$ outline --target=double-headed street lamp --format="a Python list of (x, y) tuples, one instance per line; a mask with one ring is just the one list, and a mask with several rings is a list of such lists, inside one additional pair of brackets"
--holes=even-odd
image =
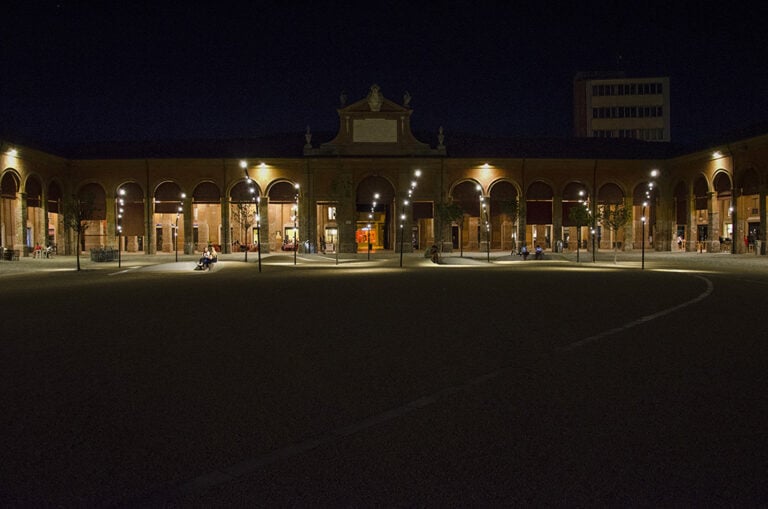
[(122, 234), (122, 220), (124, 209), (125, 202), (123, 197), (125, 196), (125, 190), (119, 187), (118, 192), (118, 197), (116, 201), (116, 233), (118, 237), (118, 267), (121, 268), (121, 256)]
[(403, 257), (404, 235), (405, 233), (404, 228), (406, 221), (406, 215), (405, 210), (410, 200), (417, 185), (416, 179), (420, 177), (421, 173), (421, 170), (417, 169), (414, 173), (415, 180), (411, 181), (410, 187), (408, 191), (408, 199), (403, 200), (402, 212), (400, 216), (400, 233), (401, 231), (400, 240), (400, 267), (404, 266), (403, 265)]
[(174, 241), (175, 261), (178, 262), (178, 240), (179, 218), (183, 210), (184, 200), (186, 197), (186, 193), (181, 193), (176, 218), (174, 234)]

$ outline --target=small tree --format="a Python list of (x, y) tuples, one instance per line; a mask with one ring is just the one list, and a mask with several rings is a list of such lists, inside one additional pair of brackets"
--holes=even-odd
[(80, 257), (80, 253), (82, 238), (89, 226), (89, 222), (92, 218), (94, 206), (94, 200), (93, 196), (89, 195), (82, 196), (72, 195), (70, 199), (64, 203), (64, 226), (65, 230), (74, 232), (76, 235), (76, 248), (75, 246), (77, 271), (81, 271)]
[(436, 204), (436, 214), (438, 218), (438, 230), (440, 233), (440, 244), (441, 250), (444, 239), (443, 234), (444, 230), (443, 226), (446, 224), (450, 225), (454, 222), (457, 222), (459, 227), (459, 245), (461, 250), (461, 254), (463, 257), (463, 248), (461, 240), (461, 231), (464, 212), (461, 206), (455, 202), (444, 202)]
[(617, 231), (622, 228), (631, 221), (632, 214), (630, 209), (629, 209), (622, 204), (612, 206), (613, 205), (608, 205), (604, 206), (601, 212), (601, 223), (610, 230), (614, 249), (614, 263), (617, 263), (617, 248), (615, 239)]
[(592, 226), (593, 218), (585, 202), (580, 202), (569, 210), (569, 219), (577, 228), (577, 262), (579, 262), (579, 251), (581, 243), (581, 228), (584, 226)]
[(249, 228), (255, 224), (254, 207), (252, 203), (246, 202), (233, 202), (231, 209), (233, 222), (238, 225), (243, 234), (241, 238), (245, 240), (245, 262), (247, 262), (248, 252), (248, 245), (251, 243), (247, 241), (247, 233)]

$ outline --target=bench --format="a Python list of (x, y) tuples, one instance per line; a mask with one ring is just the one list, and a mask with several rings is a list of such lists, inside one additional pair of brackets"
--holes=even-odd
[(197, 265), (196, 264), (195, 270), (210, 270), (212, 269), (214, 264), (217, 263), (217, 257), (213, 257), (213, 258), (206, 260), (202, 262), (202, 266), (201, 266), (199, 261)]

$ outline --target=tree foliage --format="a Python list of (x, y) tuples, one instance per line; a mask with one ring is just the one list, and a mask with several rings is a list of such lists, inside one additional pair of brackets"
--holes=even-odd
[(509, 216), (513, 224), (517, 224), (520, 214), (519, 199), (516, 197), (508, 200), (504, 200), (500, 202), (501, 212)]
[(65, 230), (76, 233), (76, 244), (75, 249), (77, 265), (77, 270), (81, 271), (80, 254), (82, 238), (89, 226), (93, 215), (94, 207), (94, 197), (91, 195), (85, 195), (81, 196), (73, 195), (65, 202), (64, 207), (63, 221)]
[(234, 202), (231, 204), (232, 220), (239, 228), (243, 235), (241, 242), (243, 242), (245, 246), (245, 260), (247, 263), (248, 247), (251, 243), (247, 237), (248, 229), (255, 224), (255, 204), (250, 202)]
[(449, 225), (457, 221), (460, 230), (464, 212), (464, 211), (458, 203), (454, 202), (441, 202), (436, 204), (435, 211), (439, 222), (438, 226), (438, 230), (440, 233), (440, 244), (442, 247), (444, 231), (444, 225)]
[[(614, 238), (619, 229), (623, 228), (632, 220), (632, 211), (621, 203), (617, 205), (607, 205), (602, 208), (600, 215), (601, 224), (612, 232)], [(614, 251), (614, 263), (616, 263), (617, 255), (617, 249), (616, 242), (612, 240)]]
[(569, 211), (569, 220), (577, 227), (592, 226), (593, 220), (592, 216), (586, 204), (580, 202), (575, 206), (571, 207)]

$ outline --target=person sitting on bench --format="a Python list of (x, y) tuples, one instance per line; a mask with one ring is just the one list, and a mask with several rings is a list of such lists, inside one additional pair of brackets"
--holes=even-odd
[(211, 260), (211, 253), (207, 247), (206, 247), (203, 252), (202, 256), (199, 260), (195, 270), (201, 270), (209, 268)]

